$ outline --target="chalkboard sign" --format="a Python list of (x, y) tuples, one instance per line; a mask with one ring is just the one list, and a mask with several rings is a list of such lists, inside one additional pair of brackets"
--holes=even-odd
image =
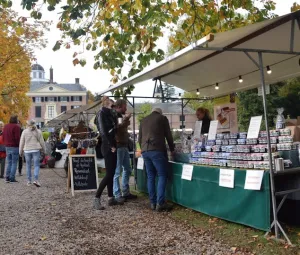
[(70, 155), (69, 158), (70, 165), (69, 166), (69, 170), (71, 182), (72, 194), (74, 197), (74, 192), (77, 191), (87, 191), (96, 190), (98, 187), (98, 178), (97, 163), (95, 155)]

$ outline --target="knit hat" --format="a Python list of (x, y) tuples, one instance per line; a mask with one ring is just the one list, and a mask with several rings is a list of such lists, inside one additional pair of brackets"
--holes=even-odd
[(162, 109), (160, 108), (155, 108), (151, 111), (154, 112), (156, 112), (160, 114), (162, 114)]

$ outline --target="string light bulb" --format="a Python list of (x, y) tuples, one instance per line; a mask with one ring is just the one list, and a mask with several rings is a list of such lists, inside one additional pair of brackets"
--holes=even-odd
[(199, 95), (200, 95), (199, 89), (198, 88), (196, 94)]
[(272, 71), (270, 67), (271, 66), (267, 66), (267, 73), (270, 74), (272, 73)]
[(239, 77), (239, 83), (242, 83), (243, 81), (243, 79), (241, 75)]
[(218, 83), (216, 83), (215, 88), (217, 91), (219, 88), (219, 87)]

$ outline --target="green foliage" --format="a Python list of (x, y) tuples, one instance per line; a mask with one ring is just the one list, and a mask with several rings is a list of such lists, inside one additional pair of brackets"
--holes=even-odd
[(282, 97), (284, 110), (285, 108), (284, 114), (287, 118), (288, 115), (291, 118), (297, 118), (300, 114), (300, 77), (293, 79), (287, 81), (285, 85), (279, 89), (279, 96)]
[(175, 87), (172, 85), (165, 83), (163, 83), (162, 86), (162, 90), (164, 97), (164, 99), (162, 99), (162, 101), (163, 103), (175, 101), (175, 98), (174, 100), (166, 99), (165, 98), (170, 98), (175, 97)]
[[(248, 91), (238, 93), (239, 100), (238, 101), (238, 111), (239, 131), (247, 131), (250, 123), (250, 118), (254, 116), (264, 115), (263, 101), (262, 96), (258, 96), (258, 92), (256, 88)], [(284, 83), (279, 83), (270, 86), (270, 93), (267, 97), (268, 119), (270, 129), (275, 127), (275, 121), (277, 114), (277, 108), (284, 107), (284, 99), (279, 96), (279, 91), (284, 85)], [(260, 129), (265, 130), (264, 120)]]
[(139, 112), (137, 118), (139, 125), (142, 119), (150, 114), (152, 110), (152, 105), (148, 102), (146, 102), (140, 107)]
[[(275, 3), (271, 0), (260, 0), (263, 4), (260, 9), (255, 6), (256, 0), (217, 1), (213, 0), (188, 1), (180, 0), (175, 1), (125, 0), (108, 0), (104, 1), (94, 0), (70, 0), (66, 1), (56, 0), (22, 0), (22, 5), (24, 9), (31, 11), (31, 16), (40, 20), (43, 14), (39, 11), (42, 5), (46, 6), (49, 12), (60, 13), (60, 19), (56, 27), (62, 32), (62, 39), (54, 46), (54, 50), (64, 47), (69, 50), (71, 44), (78, 45), (84, 44), (86, 50), (95, 51), (95, 58), (94, 69), (108, 69), (112, 76), (111, 82), (114, 84), (136, 74), (152, 63), (162, 61), (165, 56), (165, 52), (157, 47), (158, 41), (167, 33), (172, 32), (170, 40), (175, 52), (185, 47), (192, 42), (210, 33), (228, 30), (274, 17), (272, 12), (275, 8)], [(114, 93), (123, 96), (132, 91), (125, 89)], [(0, 0), (0, 5), (6, 8), (8, 7), (7, 0)], [(85, 63), (75, 57), (73, 61), (74, 65)], [(174, 32), (174, 28), (181, 19), (180, 30)], [(130, 69), (125, 77), (121, 75), (128, 70), (125, 66), (126, 61)], [(245, 15), (240, 15), (239, 11), (244, 11)]]

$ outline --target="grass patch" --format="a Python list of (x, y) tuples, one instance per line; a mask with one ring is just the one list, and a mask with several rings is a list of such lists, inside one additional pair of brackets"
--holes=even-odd
[(300, 228), (287, 228), (288, 235), (295, 247), (286, 246), (286, 244), (275, 241), (270, 238), (265, 238), (264, 236), (265, 232), (241, 225), (225, 221), (176, 205), (173, 211), (171, 212), (170, 217), (179, 221), (195, 227), (202, 231), (207, 232), (214, 236), (215, 239), (232, 247), (237, 251), (252, 252), (253, 254), (266, 255), (282, 255), (291, 254), (300, 255)]
[[(300, 255), (300, 228), (293, 227), (293, 228), (286, 226), (285, 229), (291, 241), (295, 247), (291, 247), (284, 243), (276, 241), (271, 238), (265, 238), (264, 236), (265, 232), (238, 224), (215, 218), (199, 212), (194, 211), (178, 205), (174, 205), (174, 209), (168, 215), (179, 222), (190, 225), (199, 230), (199, 232), (208, 233), (214, 237), (216, 241), (219, 241), (231, 247), (233, 251), (249, 252), (253, 254), (262, 255)], [(131, 191), (139, 197), (144, 199), (148, 199), (148, 195), (135, 190), (133, 186)]]

